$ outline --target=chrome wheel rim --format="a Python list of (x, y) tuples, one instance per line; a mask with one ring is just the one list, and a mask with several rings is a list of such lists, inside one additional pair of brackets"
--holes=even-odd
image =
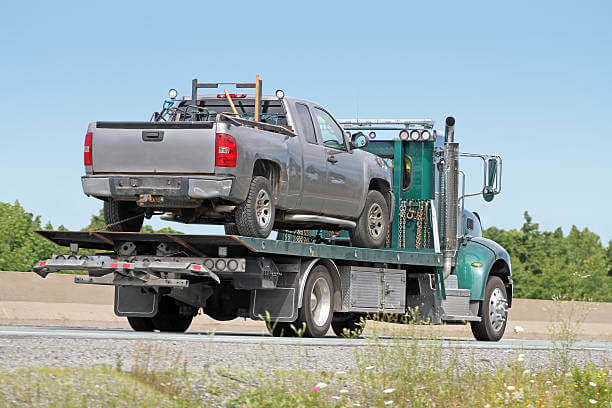
[(326, 279), (320, 276), (313, 285), (310, 297), (311, 316), (315, 324), (320, 327), (324, 325), (328, 319), (331, 307), (331, 293), (329, 285)]
[(262, 228), (266, 228), (269, 224), (272, 218), (272, 205), (269, 194), (264, 190), (259, 190), (256, 200), (256, 213), (258, 225)]
[(507, 315), (507, 301), (505, 297), (500, 288), (495, 288), (492, 293), (490, 298), (489, 305), (489, 319), (491, 323), (492, 328), (496, 331), (500, 331), (506, 321)]
[(368, 231), (371, 237), (375, 239), (379, 239), (382, 236), (384, 228), (384, 215), (383, 211), (381, 207), (378, 203), (373, 203), (370, 207), (368, 211)]

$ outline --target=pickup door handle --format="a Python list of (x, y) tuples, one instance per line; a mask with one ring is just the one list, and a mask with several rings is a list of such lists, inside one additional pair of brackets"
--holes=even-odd
[(332, 155), (328, 157), (327, 160), (328, 161), (335, 164), (336, 163), (338, 162), (338, 159), (334, 158), (336, 157)]

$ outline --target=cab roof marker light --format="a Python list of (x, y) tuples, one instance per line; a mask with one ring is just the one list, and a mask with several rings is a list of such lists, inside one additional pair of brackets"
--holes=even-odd
[[(248, 95), (243, 93), (241, 94), (233, 93), (229, 93), (230, 97), (233, 98), (246, 98), (247, 96)], [(225, 94), (217, 94), (216, 97), (219, 98), (224, 98), (226, 97)]]
[(401, 130), (399, 134), (399, 138), (404, 141), (407, 140), (408, 140), (409, 135), (408, 131), (404, 130)]
[(420, 132), (417, 130), (412, 130), (410, 133), (410, 139), (414, 141), (418, 140), (420, 136)]

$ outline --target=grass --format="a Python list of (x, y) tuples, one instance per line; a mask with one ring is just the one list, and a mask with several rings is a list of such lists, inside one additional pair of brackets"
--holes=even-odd
[(305, 369), (264, 371), (234, 371), (218, 368), (201, 367), (197, 370), (190, 370), (182, 354), (173, 352), (173, 347), (140, 341), (133, 351), (134, 363), (126, 369), (122, 356), (117, 356), (115, 365), (90, 368), (24, 368), (0, 371), (0, 406), (33, 407), (129, 407), (136, 406), (159, 407), (193, 407), (220, 406), (241, 408), (276, 407), (387, 407), (391, 406), (424, 407), (611, 407), (610, 370), (590, 364), (580, 367), (574, 365), (568, 372), (561, 372), (555, 364), (537, 370), (529, 369), (522, 354), (515, 355), (510, 363), (496, 368), (477, 368), (475, 357), (446, 349), (439, 340), (405, 341), (412, 335), (410, 326), (399, 326), (394, 338), (383, 342), (375, 336), (368, 347), (356, 347), (356, 366), (343, 371), (310, 371)]

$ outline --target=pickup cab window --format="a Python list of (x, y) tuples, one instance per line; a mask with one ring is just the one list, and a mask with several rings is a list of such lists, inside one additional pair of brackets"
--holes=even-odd
[(300, 126), (300, 129), (303, 135), (307, 142), (313, 144), (317, 144), (315, 129), (309, 109), (307, 105), (300, 103), (296, 103), (296, 109)]
[(347, 150), (346, 144), (343, 130), (336, 123), (328, 113), (319, 108), (315, 108), (315, 114), (322, 137), (323, 144), (330, 147), (343, 150)]

